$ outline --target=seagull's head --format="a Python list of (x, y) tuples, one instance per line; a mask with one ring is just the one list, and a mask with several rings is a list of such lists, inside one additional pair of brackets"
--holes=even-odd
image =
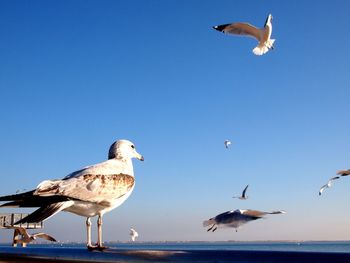
[(119, 140), (115, 142), (110, 146), (110, 147), (108, 155), (108, 159), (112, 159), (116, 158), (117, 159), (121, 159), (136, 158), (142, 161), (144, 161), (144, 157), (136, 151), (135, 146), (133, 143), (127, 140)]

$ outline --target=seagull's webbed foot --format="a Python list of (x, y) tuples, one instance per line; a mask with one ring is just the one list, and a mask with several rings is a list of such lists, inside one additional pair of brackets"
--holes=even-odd
[(100, 251), (104, 251), (104, 250), (109, 248), (106, 246), (99, 245), (95, 244), (97, 245), (87, 245), (87, 249), (90, 251), (94, 251), (96, 250)]

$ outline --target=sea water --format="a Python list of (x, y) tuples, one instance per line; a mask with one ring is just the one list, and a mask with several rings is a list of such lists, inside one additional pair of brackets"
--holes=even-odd
[[(233, 250), (240, 251), (238, 250), (263, 251), (287, 251), (310, 252), (329, 252), (350, 253), (350, 241), (334, 241), (330, 242), (326, 241), (304, 241), (302, 242), (144, 242), (126, 243), (106, 242), (105, 245), (111, 248), (127, 250)], [(51, 247), (74, 248), (85, 247), (85, 244), (81, 243), (64, 243), (42, 244), (36, 244), (32, 243), (27, 246), (34, 247)], [(8, 245), (7, 243), (2, 245)]]

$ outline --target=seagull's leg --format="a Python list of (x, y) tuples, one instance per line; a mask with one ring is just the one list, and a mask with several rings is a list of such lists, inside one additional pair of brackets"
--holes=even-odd
[(217, 230), (217, 227), (216, 227), (211, 231), (214, 232)]
[(92, 245), (91, 240), (91, 221), (90, 217), (87, 217), (86, 221), (87, 233), (87, 247), (89, 250), (93, 250), (95, 247)]
[(208, 232), (214, 228), (215, 224), (214, 224), (206, 231)]
[(102, 243), (103, 245), (102, 238), (102, 223), (103, 225), (102, 215), (99, 215), (98, 218), (97, 222), (98, 232), (98, 236), (97, 247), (99, 250), (103, 250), (107, 248), (108, 247), (103, 246)]

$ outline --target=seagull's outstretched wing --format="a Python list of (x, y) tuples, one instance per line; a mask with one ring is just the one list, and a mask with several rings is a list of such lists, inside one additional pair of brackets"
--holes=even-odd
[(249, 185), (247, 185), (243, 191), (242, 193), (242, 197), (245, 198), (246, 198), (246, 192)]
[(350, 175), (350, 169), (348, 170), (341, 170), (336, 173), (341, 176), (346, 176)]
[(282, 210), (273, 211), (269, 212), (260, 211), (256, 210), (251, 210), (249, 209), (244, 211), (243, 210), (242, 214), (247, 215), (253, 217), (258, 217), (258, 218), (262, 217), (267, 214), (285, 214), (286, 212)]
[(331, 178), (330, 177), (329, 182), (339, 179), (340, 179), (340, 176), (336, 176)]
[(253, 37), (260, 41), (262, 35), (261, 30), (252, 25), (248, 23), (243, 23), (239, 22), (237, 23), (227, 24), (215, 26), (213, 28), (224, 33), (229, 34), (247, 36)]
[(259, 218), (267, 214), (267, 212), (264, 212), (256, 210), (246, 209), (248, 210), (241, 210), (241, 214), (246, 215), (251, 217), (255, 217)]
[(34, 237), (41, 238), (48, 240), (48, 241), (57, 242), (57, 240), (51, 236), (45, 233), (36, 233), (31, 235)]
[(265, 212), (268, 214), (286, 214), (287, 212), (283, 210), (276, 210), (278, 211)]
[(327, 188), (328, 188), (328, 184), (326, 184), (322, 186), (319, 191), (319, 195), (322, 195), (323, 191)]

